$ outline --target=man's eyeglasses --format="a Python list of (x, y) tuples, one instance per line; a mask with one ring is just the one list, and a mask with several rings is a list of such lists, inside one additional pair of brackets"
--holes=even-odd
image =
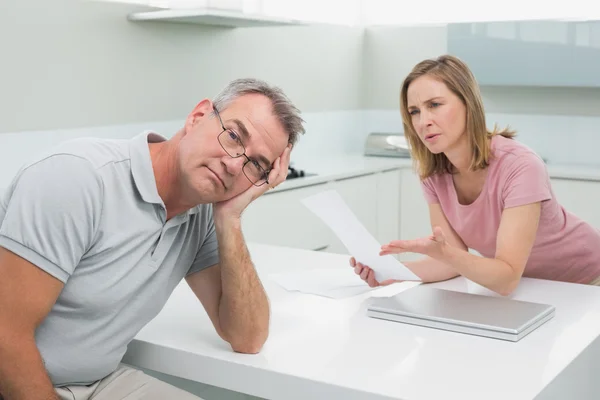
[(217, 137), (220, 144), (227, 154), (233, 158), (244, 156), (246, 160), (243, 166), (243, 172), (247, 179), (255, 186), (260, 186), (266, 183), (268, 184), (268, 174), (270, 170), (266, 171), (257, 161), (247, 156), (245, 152), (245, 148), (238, 134), (234, 131), (225, 127), (221, 118), (216, 108), (213, 107), (214, 112), (218, 119), (223, 130)]

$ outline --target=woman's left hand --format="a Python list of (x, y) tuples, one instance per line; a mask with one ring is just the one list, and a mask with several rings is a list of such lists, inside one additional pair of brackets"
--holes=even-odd
[(445, 236), (440, 227), (435, 227), (431, 236), (412, 240), (396, 240), (382, 246), (381, 249), (380, 255), (384, 255), (404, 253), (417, 253), (425, 255), (435, 259), (442, 259), (447, 243)]

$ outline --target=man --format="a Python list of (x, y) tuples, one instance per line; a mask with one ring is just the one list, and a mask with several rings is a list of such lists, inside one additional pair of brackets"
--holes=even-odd
[(269, 302), (255, 271), (242, 236), (239, 218), (250, 202), (286, 179), (292, 144), (304, 130), (299, 113), (280, 90), (257, 80), (237, 80), (228, 85), (214, 101), (202, 100), (187, 117), (184, 127), (168, 141), (154, 133), (144, 133), (130, 140), (77, 139), (61, 145), (20, 170), (0, 203), (0, 391), (6, 400), (44, 400), (197, 399), (193, 396), (119, 363), (129, 342), (160, 310), (183, 277), (203, 305), (218, 334), (237, 352), (258, 353), (268, 336)]

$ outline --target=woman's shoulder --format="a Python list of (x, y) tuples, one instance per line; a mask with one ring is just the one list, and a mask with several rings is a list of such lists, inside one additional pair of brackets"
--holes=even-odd
[(503, 176), (507, 178), (511, 176), (525, 174), (529, 176), (535, 176), (539, 178), (548, 176), (544, 160), (532, 149), (526, 145), (514, 139), (499, 136), (493, 138), (492, 151), (492, 158), (490, 161), (490, 168), (496, 171), (495, 175), (499, 178)]
[(450, 174), (448, 173), (439, 172), (431, 175), (425, 178), (421, 179), (421, 185), (433, 191), (438, 192), (442, 191), (447, 187), (449, 180)]
[(513, 138), (508, 138), (498, 135), (497, 135), (492, 138), (492, 162), (504, 165), (513, 164), (531, 163), (534, 164), (545, 164), (542, 158), (535, 151), (525, 144)]

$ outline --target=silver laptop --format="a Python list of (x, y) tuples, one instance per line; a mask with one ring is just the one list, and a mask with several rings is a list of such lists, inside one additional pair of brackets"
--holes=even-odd
[(518, 341), (553, 317), (555, 312), (554, 306), (504, 298), (452, 291), (420, 285), (388, 298), (376, 298), (368, 308), (367, 315), (371, 317), (439, 329), (512, 341)]

